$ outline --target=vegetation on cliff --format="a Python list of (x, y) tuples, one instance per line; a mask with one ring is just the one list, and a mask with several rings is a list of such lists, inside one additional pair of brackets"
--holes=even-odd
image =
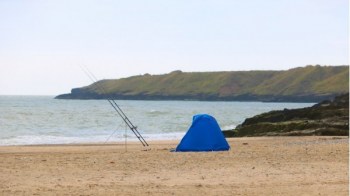
[(338, 94), (347, 93), (349, 88), (349, 66), (322, 66), (316, 65), (296, 68), (284, 71), (238, 71), (216, 72), (190, 72), (174, 71), (168, 74), (158, 75), (152, 75), (148, 74), (119, 79), (107, 80), (102, 80), (85, 87), (73, 89), (71, 93), (57, 96), (56, 98), (65, 99), (102, 99), (106, 98), (121, 99), (165, 100), (226, 100), (249, 101), (272, 101), (315, 102), (333, 97)]
[(235, 130), (228, 131), (224, 131), (225, 137), (260, 136), (289, 136), (312, 135), (328, 135), (349, 136), (349, 93), (336, 97), (332, 100), (323, 101), (311, 107), (291, 110), (287, 109), (280, 111), (273, 111), (261, 114), (245, 120), (242, 124), (237, 126)]

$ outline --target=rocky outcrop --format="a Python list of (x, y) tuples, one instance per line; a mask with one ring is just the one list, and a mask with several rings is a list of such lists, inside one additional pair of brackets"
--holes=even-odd
[(235, 130), (224, 131), (225, 136), (230, 137), (255, 136), (291, 136), (314, 135), (330, 135), (349, 136), (349, 93), (336, 97), (332, 100), (323, 101), (311, 107), (291, 110), (287, 109), (280, 111), (273, 111), (255, 116), (247, 119), (241, 124), (237, 126)]

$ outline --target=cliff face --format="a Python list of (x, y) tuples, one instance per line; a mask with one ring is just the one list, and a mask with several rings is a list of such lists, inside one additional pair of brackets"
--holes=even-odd
[(337, 97), (332, 100), (323, 101), (311, 107), (291, 110), (285, 109), (281, 111), (273, 111), (261, 114), (245, 120), (241, 125), (237, 126), (235, 130), (229, 131), (225, 131), (225, 136), (273, 136), (320, 135), (334, 135), (349, 136), (349, 93)]
[(57, 96), (58, 99), (107, 99), (105, 98), (120, 99), (153, 100), (210, 100), (239, 101), (276, 101), (299, 102), (316, 102), (327, 99), (343, 93), (347, 93), (349, 88), (349, 66), (307, 66), (283, 71), (246, 71), (224, 72), (193, 72), (189, 73), (177, 71), (162, 75), (155, 75), (145, 74), (145, 75), (113, 80), (102, 80), (85, 87), (72, 89), (71, 93)]

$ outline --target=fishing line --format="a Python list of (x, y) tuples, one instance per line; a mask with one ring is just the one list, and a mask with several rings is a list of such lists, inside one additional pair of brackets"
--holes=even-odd
[[(148, 146), (148, 144), (142, 136), (137, 129), (137, 127), (132, 124), (132, 123), (123, 111), (119, 106), (113, 99), (107, 98), (107, 99), (114, 108), (125, 122), (134, 133), (135, 135), (140, 141), (144, 146)], [(103, 86), (98, 83), (98, 80), (94, 74), (89, 70), (87, 66), (85, 66), (86, 71), (91, 77), (93, 82), (94, 80), (95, 82), (97, 87), (100, 87), (102, 90), (104, 94), (108, 95), (107, 91)]]
[(121, 126), (121, 124), (118, 128), (117, 126), (117, 129), (108, 137), (104, 143), (105, 145), (109, 140), (118, 130)]
[[(129, 128), (139, 140), (142, 144), (145, 148), (145, 146), (149, 146), (148, 144), (142, 136), (137, 129), (137, 127), (132, 124), (132, 123), (126, 115), (119, 106), (113, 99), (106, 97), (107, 102), (108, 101), (118, 114), (123, 120)], [(109, 95), (108, 94), (106, 90), (103, 86), (99, 84), (99, 82), (93, 73), (85, 66), (85, 68), (80, 65), (80, 67), (83, 71), (89, 78), (93, 83), (96, 87), (98, 91), (99, 88), (105, 95)], [(105, 96), (101, 95), (101, 99), (102, 98)], [(113, 135), (115, 132), (112, 134)], [(111, 136), (108, 138), (109, 139)]]

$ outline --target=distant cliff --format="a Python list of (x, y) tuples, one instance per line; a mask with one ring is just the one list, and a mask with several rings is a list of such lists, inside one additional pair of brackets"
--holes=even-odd
[(85, 87), (72, 89), (71, 93), (57, 96), (56, 99), (103, 99), (107, 98), (120, 99), (145, 100), (208, 100), (239, 101), (274, 101), (297, 102), (316, 102), (334, 97), (336, 95), (349, 92), (349, 66), (318, 66), (312, 66), (300, 67), (284, 71), (236, 71), (214, 72), (190, 72), (174, 71), (168, 74), (158, 75), (152, 75), (148, 74), (119, 79), (102, 80)]
[(349, 94), (345, 94), (336, 97), (332, 100), (323, 101), (311, 107), (296, 109), (286, 109), (279, 111), (273, 111), (265, 113), (246, 119), (242, 124), (237, 126), (235, 130), (227, 131), (223, 131), (226, 137), (258, 136), (292, 136), (315, 135), (340, 136), (349, 136)]

